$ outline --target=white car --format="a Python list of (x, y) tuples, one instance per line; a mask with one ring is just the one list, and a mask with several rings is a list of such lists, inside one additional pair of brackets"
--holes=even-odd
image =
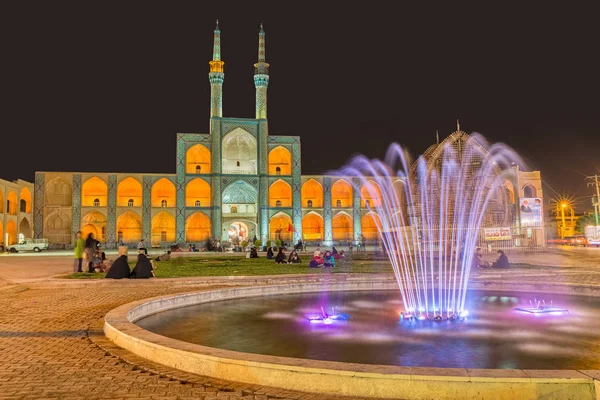
[(48, 239), (36, 239), (26, 238), (21, 240), (18, 244), (9, 245), (7, 248), (9, 252), (14, 253), (21, 251), (29, 251), (40, 252), (48, 249)]

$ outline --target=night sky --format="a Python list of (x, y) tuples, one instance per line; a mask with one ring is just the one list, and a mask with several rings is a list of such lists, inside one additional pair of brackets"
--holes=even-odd
[(303, 174), (317, 174), (340, 167), (356, 152), (382, 158), (389, 143), (397, 140), (417, 156), (435, 141), (436, 128), (442, 139), (455, 130), (457, 117), (464, 131), (481, 133), (493, 142), (502, 141), (517, 149), (532, 169), (541, 169), (547, 196), (555, 196), (550, 187), (560, 194), (574, 196), (586, 210), (592, 190), (585, 186), (584, 176), (600, 172), (600, 98), (597, 15), (594, 10), (564, 3), (555, 9), (548, 3), (499, 3), (497, 9), (484, 2), (459, 6), (445, 2), (397, 2), (394, 8), (374, 2), (363, 2), (362, 8), (351, 8), (348, 2), (243, 2), (242, 9), (234, 2), (137, 2), (17, 2), (2, 4), (2, 155), (0, 159), (0, 178), (34, 180), (34, 171), (175, 172), (176, 132), (208, 133), (210, 89), (208, 79), (208, 62), (212, 55), (212, 37), (216, 17), (220, 20), (225, 75), (223, 108), (225, 117), (254, 117), (253, 65), (256, 61), (259, 23), (265, 23), (267, 62), (271, 63), (268, 96), (269, 129), (271, 135), (297, 135), (301, 137)]

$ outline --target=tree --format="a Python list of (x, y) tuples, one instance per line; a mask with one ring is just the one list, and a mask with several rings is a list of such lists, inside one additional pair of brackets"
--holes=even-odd
[(585, 229), (585, 227), (590, 225), (594, 226), (595, 224), (595, 216), (592, 214), (586, 214), (588, 215), (581, 216), (577, 221), (575, 229), (577, 233), (584, 233)]

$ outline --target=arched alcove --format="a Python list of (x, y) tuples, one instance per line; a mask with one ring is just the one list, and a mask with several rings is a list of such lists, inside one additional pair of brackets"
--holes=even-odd
[(537, 197), (537, 192), (536, 188), (532, 185), (530, 184), (528, 184), (523, 187), (523, 198), (533, 198)]
[(126, 243), (137, 243), (142, 237), (142, 220), (139, 214), (133, 211), (126, 211), (118, 217), (117, 222), (117, 239), (122, 241)]
[[(2, 191), (0, 191), (0, 213), (4, 213), (4, 195)], [(0, 243), (4, 243), (4, 238), (2, 237), (0, 237)]]
[(207, 174), (211, 173), (211, 154), (209, 149), (201, 144), (197, 144), (192, 146), (187, 150), (186, 155), (186, 174)]
[(333, 184), (331, 188), (332, 198), (332, 207), (340, 208), (338, 207), (347, 208), (352, 207), (353, 203), (353, 191), (352, 187), (348, 182), (343, 179), (339, 179)]
[(200, 212), (195, 212), (188, 217), (186, 221), (186, 241), (191, 242), (200, 242), (204, 241), (210, 237), (211, 229), (211, 223), (209, 218), (204, 214)]
[(245, 214), (254, 215), (257, 211), (258, 194), (256, 189), (251, 185), (246, 182), (240, 180), (232, 183), (223, 190), (222, 197), (222, 208), (224, 214)]
[(362, 235), (366, 240), (371, 241), (379, 239), (379, 235), (377, 225), (381, 226), (381, 221), (379, 215), (374, 212), (369, 212), (362, 217), (361, 223)]
[(222, 144), (222, 173), (227, 174), (257, 174), (257, 145), (256, 140), (251, 134), (240, 128), (237, 128), (223, 137)]
[(269, 222), (269, 240), (282, 240), (288, 242), (292, 240), (293, 232), (293, 225), (291, 217), (287, 213), (279, 212), (272, 216)]
[(108, 187), (107, 183), (103, 180), (97, 177), (91, 177), (84, 182), (82, 186), (82, 206), (91, 207), (93, 206), (98, 207), (107, 207), (108, 191)]
[(209, 184), (204, 180), (200, 178), (195, 178), (187, 184), (185, 192), (186, 202), (186, 207), (207, 207), (211, 205), (211, 188)]
[(152, 227), (151, 240), (153, 245), (160, 245), (161, 242), (174, 242), (176, 237), (176, 222), (175, 217), (171, 214), (165, 211), (161, 211), (152, 218)]
[(268, 161), (268, 169), (270, 175), (291, 175), (291, 171), (292, 159), (291, 152), (283, 146), (277, 146), (269, 152)]
[(334, 241), (347, 241), (352, 240), (354, 235), (353, 230), (353, 221), (351, 216), (343, 212), (339, 212), (333, 217), (332, 222), (332, 237)]
[[(30, 190), (26, 187), (25, 187), (21, 190), (20, 195), (20, 211), (26, 213), (31, 213), (32, 211), (32, 198)], [(25, 236), (28, 237), (32, 237), (30, 236)]]
[(152, 207), (176, 207), (176, 189), (174, 184), (169, 179), (165, 178), (161, 178), (154, 183), (152, 187), (151, 194), (151, 203)]
[(15, 223), (12, 219), (7, 222), (6, 229), (6, 233), (8, 236), (8, 245), (16, 244), (17, 242), (17, 228)]
[(11, 215), (16, 215), (17, 213), (17, 197), (14, 191), (10, 191), (7, 196), (7, 213)]
[(33, 237), (32, 232), (32, 228), (30, 223), (27, 218), (23, 218), (20, 223), (19, 226), (19, 233), (23, 235), (26, 238), (31, 238)]
[(45, 184), (45, 205), (72, 206), (72, 185), (63, 178), (61, 177), (57, 177), (52, 179)]
[(302, 222), (302, 233), (304, 240), (315, 241), (319, 241), (323, 240), (323, 219), (318, 213), (310, 212), (303, 217)]
[(107, 219), (105, 215), (99, 212), (96, 211), (85, 214), (82, 218), (81, 223), (82, 238), (87, 238), (88, 234), (92, 233), (97, 240), (101, 241), (105, 241), (106, 237), (106, 231)]
[(44, 237), (48, 239), (50, 243), (70, 243), (72, 239), (71, 230), (71, 216), (59, 210), (49, 214), (44, 223)]
[[(142, 185), (138, 180), (131, 177), (128, 177), (120, 182), (117, 188), (117, 205), (121, 207), (141, 207), (143, 194)], [(129, 201), (133, 199), (133, 202)]]
[(270, 186), (269, 191), (269, 201), (270, 207), (291, 207), (292, 203), (292, 190), (290, 185), (286, 182), (280, 179), (275, 182)]
[(321, 184), (314, 179), (310, 179), (302, 185), (301, 193), (302, 203), (302, 207), (306, 207), (323, 208), (323, 188)]
[(372, 181), (367, 181), (361, 188), (361, 207), (366, 208), (368, 204), (372, 208), (381, 206), (381, 201), (382, 197), (381, 194), (381, 190), (378, 184)]

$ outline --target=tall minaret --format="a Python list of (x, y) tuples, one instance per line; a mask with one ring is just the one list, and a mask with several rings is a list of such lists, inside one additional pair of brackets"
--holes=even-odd
[(261, 22), (259, 36), (258, 62), (254, 64), (255, 70), (254, 80), (256, 91), (256, 119), (267, 119), (267, 89), (269, 81), (269, 77), (268, 72), (269, 68), (269, 64), (265, 62), (265, 33)]
[(221, 59), (220, 30), (217, 19), (216, 26), (214, 32), (213, 60), (208, 62), (210, 66), (209, 79), (211, 86), (211, 110), (210, 117), (222, 117), (222, 87), (224, 79), (224, 63)]

